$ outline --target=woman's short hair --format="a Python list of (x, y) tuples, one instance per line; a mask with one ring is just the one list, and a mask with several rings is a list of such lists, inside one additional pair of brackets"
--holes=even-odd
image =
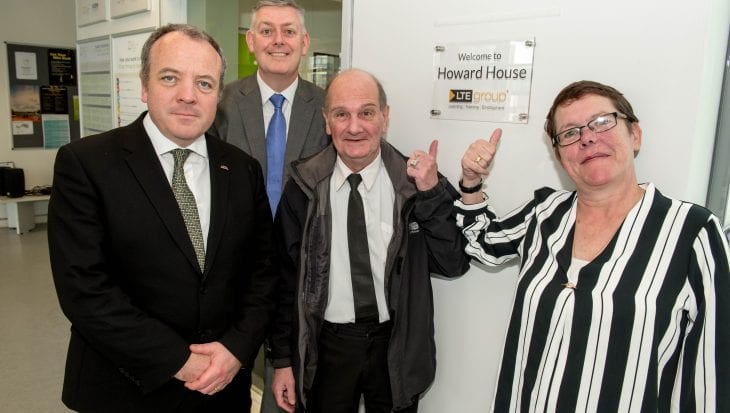
[(614, 88), (594, 81), (582, 80), (570, 84), (560, 91), (556, 97), (547, 115), (544, 129), (550, 139), (560, 132), (556, 130), (555, 117), (555, 113), (558, 107), (569, 104), (587, 95), (596, 95), (608, 98), (613, 104), (618, 112), (622, 113), (627, 116), (627, 120), (631, 123), (639, 121), (635, 114), (631, 105), (621, 92)]

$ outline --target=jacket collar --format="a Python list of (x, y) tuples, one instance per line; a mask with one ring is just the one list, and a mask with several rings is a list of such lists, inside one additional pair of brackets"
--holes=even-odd
[[(308, 158), (292, 162), (292, 177), (307, 194), (313, 194), (315, 187), (322, 181), (329, 178), (332, 174), (337, 157), (334, 145), (331, 143), (318, 153)], [(414, 196), (417, 192), (415, 184), (406, 174), (406, 162), (407, 158), (390, 144), (383, 140), (380, 145), (382, 160), (392, 182), (396, 193), (406, 198)]]

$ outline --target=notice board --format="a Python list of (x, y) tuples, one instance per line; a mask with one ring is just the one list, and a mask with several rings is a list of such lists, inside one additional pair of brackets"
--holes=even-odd
[(76, 66), (77, 62), (75, 49), (69, 48), (5, 43), (7, 47), (11, 119), (12, 148), (57, 148), (80, 137), (79, 126), (78, 91)]

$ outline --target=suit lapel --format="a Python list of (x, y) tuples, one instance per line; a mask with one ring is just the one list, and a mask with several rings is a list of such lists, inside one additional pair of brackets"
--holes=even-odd
[(227, 208), (230, 189), (230, 166), (227, 160), (227, 154), (222, 146), (220, 141), (207, 135), (206, 137), (209, 159), (210, 176), (211, 184), (211, 210), (209, 234), (207, 242), (206, 259), (206, 270), (203, 275), (205, 279), (215, 259), (217, 250), (223, 235), (227, 218)]
[(265, 131), (262, 106), (262, 98), (255, 74), (254, 75), (246, 78), (242, 81), (242, 86), (236, 99), (245, 133), (244, 140), (249, 145), (249, 151), (244, 148), (240, 148), (261, 162), (262, 170), (266, 171), (266, 154)]
[(285, 157), (285, 164), (287, 165), (300, 158), (314, 116), (322, 116), (318, 109), (313, 106), (310, 103), (314, 97), (311, 89), (312, 85), (299, 79), (299, 83), (294, 98), (290, 119), (290, 124), (288, 128), (286, 152)]
[(128, 132), (124, 138), (123, 147), (128, 153), (126, 160), (130, 169), (142, 188), (156, 212), (167, 228), (172, 238), (190, 262), (194, 268), (198, 269), (198, 262), (180, 211), (169, 183), (166, 178), (161, 165), (142, 123), (145, 113), (133, 123), (128, 126)]

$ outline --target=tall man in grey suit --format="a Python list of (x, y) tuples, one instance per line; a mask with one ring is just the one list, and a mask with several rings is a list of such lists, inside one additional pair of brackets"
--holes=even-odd
[(254, 159), (242, 151), (205, 133), (213, 123), (225, 66), (219, 45), (205, 33), (188, 25), (167, 25), (152, 33), (142, 50), (142, 98), (149, 110), (129, 125), (70, 143), (58, 151), (48, 218), (48, 232), (51, 266), (61, 307), (72, 324), (62, 399), (68, 407), (83, 412), (242, 412), (250, 410), (250, 367), (264, 337), (272, 313), (278, 270), (273, 254), (272, 228), (261, 168)]
[[(248, 48), (254, 53), (258, 66), (257, 73), (229, 84), (225, 87), (216, 118), (210, 133), (242, 149), (257, 159), (263, 167), (271, 209), (275, 213), (283, 186), (289, 175), (288, 166), (292, 161), (309, 156), (317, 152), (329, 143), (321, 110), (324, 103), (324, 90), (298, 76), (301, 57), (306, 55), (311, 42), (305, 26), (304, 11), (294, 0), (260, 0), (253, 9), (250, 28), (246, 35)], [(282, 110), (285, 120), (285, 143), (278, 150), (286, 153), (272, 153), (267, 142), (276, 109), (271, 97), (276, 94), (284, 95)], [(262, 413), (272, 413), (278, 411), (269, 386), (274, 369), (266, 362), (264, 397), (262, 401)], [(272, 156), (280, 161), (272, 168)]]
[[(261, 163), (267, 180), (267, 189), (273, 211), (277, 205), (281, 190), (289, 175), (287, 167), (292, 161), (314, 154), (329, 142), (321, 112), (324, 100), (324, 90), (301, 78), (298, 72), (301, 58), (307, 54), (310, 43), (304, 20), (304, 10), (293, 0), (260, 0), (253, 9), (250, 28), (246, 34), (247, 45), (254, 54), (258, 65), (257, 73), (229, 84), (225, 88), (211, 133), (249, 153)], [(284, 96), (282, 111), (286, 122), (285, 153), (281, 162), (272, 168), (271, 161), (273, 155), (267, 146), (271, 122), (277, 110), (271, 99), (276, 93)], [(278, 188), (271, 188), (271, 177), (281, 183)]]

